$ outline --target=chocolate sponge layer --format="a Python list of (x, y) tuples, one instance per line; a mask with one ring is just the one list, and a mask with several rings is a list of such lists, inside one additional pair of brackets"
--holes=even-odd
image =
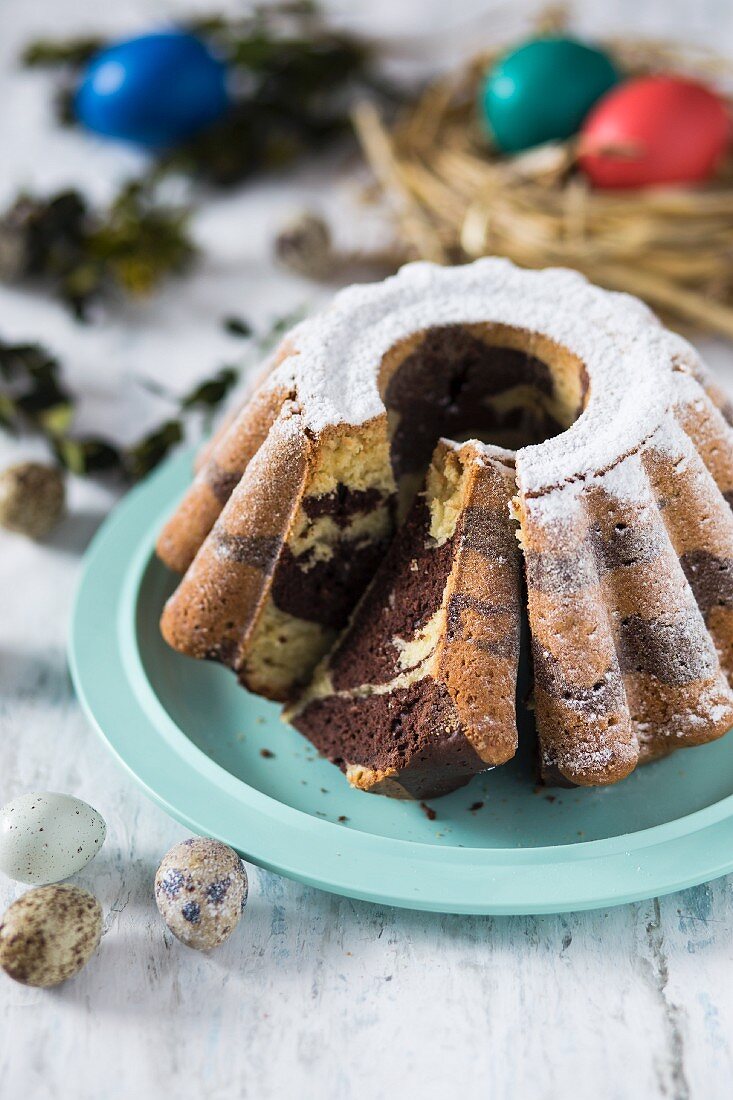
[(398, 773), (398, 782), (407, 794), (415, 798), (436, 797), (466, 784), (484, 765), (465, 736), (458, 713), (445, 686), (427, 678), (402, 688), (361, 698), (335, 695), (308, 707), (294, 723), (331, 762), (344, 769), (356, 763), (378, 772)]

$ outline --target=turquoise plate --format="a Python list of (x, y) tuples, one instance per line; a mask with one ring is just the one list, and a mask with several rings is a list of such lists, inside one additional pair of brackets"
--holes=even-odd
[(81, 701), (107, 744), (153, 799), (192, 831), (222, 839), (254, 863), (326, 890), (386, 904), (453, 913), (516, 914), (577, 910), (638, 900), (697, 884), (733, 870), (733, 736), (641, 769), (621, 783), (608, 789), (546, 790), (534, 788), (531, 760), (524, 757), (474, 780), (469, 786), (426, 807), (353, 791), (337, 769), (317, 756), (307, 742), (280, 720), (278, 707), (243, 691), (228, 670), (177, 655), (162, 642), (157, 625), (161, 609), (176, 580), (152, 554), (156, 532), (189, 481), (191, 456), (185, 453), (169, 462), (127, 497), (101, 529), (88, 552), (74, 610), (70, 647), (71, 672)]

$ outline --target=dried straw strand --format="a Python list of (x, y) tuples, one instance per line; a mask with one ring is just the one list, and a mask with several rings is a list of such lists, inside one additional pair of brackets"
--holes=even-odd
[[(549, 145), (509, 158), (492, 149), (477, 123), (476, 105), (480, 81), (499, 51), (481, 53), (456, 72), (440, 78), (388, 130), (371, 104), (360, 104), (355, 113), (354, 124), (367, 159), (395, 215), (395, 253), (401, 258), (424, 258), (439, 262), (465, 262), (486, 254), (503, 255), (527, 267), (573, 266), (601, 285), (638, 294), (677, 325), (698, 327), (733, 339), (733, 160), (723, 165), (716, 179), (705, 186), (622, 192), (594, 191), (577, 170), (575, 142)], [(732, 64), (697, 49), (665, 43), (623, 40), (607, 44), (622, 69), (630, 74), (666, 70), (717, 80), (733, 73)], [(555, 26), (561, 25), (561, 12), (555, 12)]]

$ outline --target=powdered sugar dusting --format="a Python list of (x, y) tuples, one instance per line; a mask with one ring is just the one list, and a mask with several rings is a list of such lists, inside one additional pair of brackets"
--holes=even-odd
[(398, 341), (432, 326), (494, 322), (544, 336), (563, 347), (584, 363), (590, 380), (590, 396), (586, 410), (567, 431), (540, 444), (521, 449), (517, 456), (518, 481), (523, 494), (538, 495), (616, 464), (619, 455), (633, 451), (655, 430), (669, 404), (671, 367), (669, 336), (644, 304), (627, 295), (605, 291), (591, 285), (578, 273), (563, 269), (525, 271), (502, 259), (488, 258), (463, 267), (445, 268), (424, 262), (406, 265), (397, 275), (377, 285), (352, 287), (340, 292), (325, 313), (300, 326), (295, 336), (299, 353), (275, 372), (285, 371), (297, 390), (306, 425), (314, 432), (338, 422), (359, 424), (385, 411), (376, 382), (381, 359)]
[(608, 744), (598, 745), (591, 745), (578, 741), (574, 742), (571, 750), (563, 753), (549, 751), (544, 754), (544, 766), (556, 766), (571, 773), (588, 775), (597, 774), (600, 778), (609, 768), (622, 764), (629, 764), (636, 761), (638, 750), (637, 746), (633, 741), (628, 743), (619, 738)]
[(644, 505), (650, 501), (651, 495), (648, 478), (638, 451), (634, 451), (623, 457), (607, 470), (593, 471), (584, 477), (571, 480), (553, 491), (528, 500), (528, 509), (535, 520), (540, 519), (547, 524), (555, 522), (567, 524), (568, 518), (576, 508), (582, 506), (582, 499), (586, 492), (594, 487), (601, 488), (620, 502), (627, 504)]

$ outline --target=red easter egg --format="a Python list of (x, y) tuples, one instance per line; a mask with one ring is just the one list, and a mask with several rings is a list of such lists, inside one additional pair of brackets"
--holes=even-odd
[(679, 77), (659, 75), (632, 79), (616, 87), (599, 100), (584, 122), (580, 135), (579, 152), (580, 166), (595, 186), (602, 188), (639, 188), (656, 185), (692, 183), (708, 179), (718, 166), (730, 138), (731, 122), (726, 105), (720, 97), (699, 82)]

